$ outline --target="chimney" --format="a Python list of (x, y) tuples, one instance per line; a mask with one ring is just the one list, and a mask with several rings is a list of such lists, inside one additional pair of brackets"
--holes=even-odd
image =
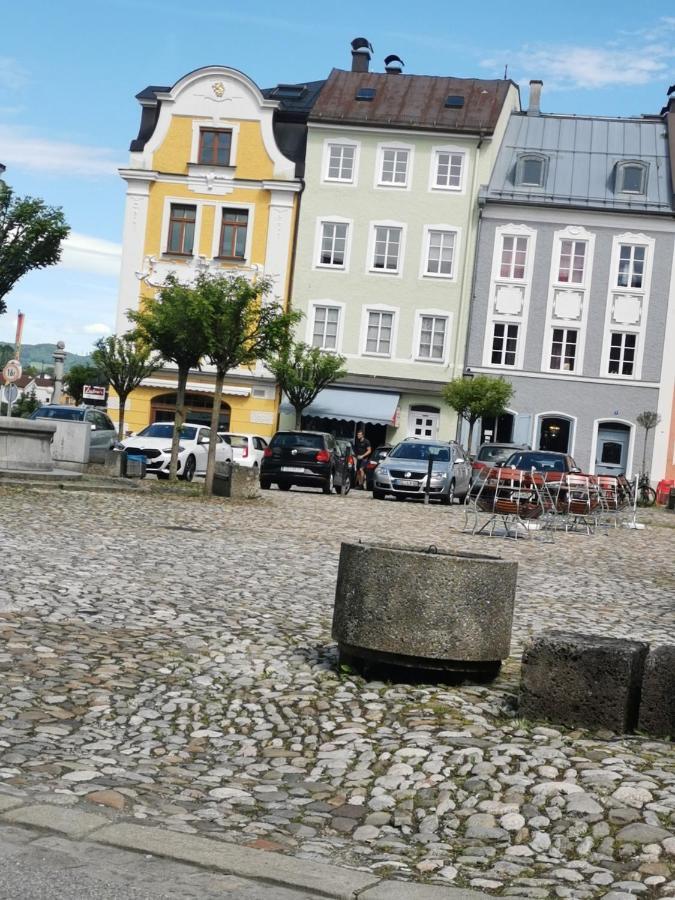
[(531, 80), (529, 83), (530, 87), (529, 98), (529, 107), (528, 105), (527, 115), (532, 116), (537, 116), (541, 115), (540, 103), (541, 97), (541, 93), (543, 85), (543, 81), (539, 80)]
[(362, 37), (358, 37), (351, 41), (352, 53), (352, 62), (351, 71), (356, 72), (368, 72), (371, 55), (374, 52), (372, 46), (368, 40)]
[(390, 74), (401, 74), (404, 63), (400, 57), (391, 53), (384, 59), (385, 67), (385, 71)]

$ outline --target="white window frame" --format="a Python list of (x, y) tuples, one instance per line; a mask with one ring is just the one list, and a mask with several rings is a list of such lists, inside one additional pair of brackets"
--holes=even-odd
[[(326, 138), (323, 143), (322, 178), (322, 182), (329, 184), (349, 185), (356, 186), (358, 181), (358, 171), (360, 152), (360, 143), (355, 141), (338, 138)], [(352, 175), (351, 179), (329, 177), (330, 155), (330, 148), (335, 145), (353, 148), (354, 152), (354, 157)]]
[[(608, 351), (607, 374), (609, 377), (630, 380), (636, 378), (638, 363), (638, 354), (640, 349), (641, 339), (639, 332), (622, 328), (616, 327), (611, 329), (607, 336)], [(610, 372), (609, 367), (611, 360), (611, 347), (613, 335), (621, 335), (622, 339), (621, 344), (620, 367), (622, 367), (625, 360), (626, 343), (626, 339), (629, 335), (635, 338), (635, 346), (633, 349), (633, 370), (631, 373), (615, 372)]]
[[(438, 309), (420, 309), (415, 312), (415, 323), (412, 353), (413, 359), (417, 362), (426, 363), (434, 366), (447, 365), (448, 361), (452, 333), (453, 315), (446, 310)], [(435, 319), (444, 319), (446, 324), (445, 327), (445, 337), (442, 357), (438, 359), (422, 356), (421, 352), (422, 319), (426, 317), (431, 317)]]
[[(516, 163), (515, 184), (517, 187), (543, 189), (546, 184), (548, 168), (548, 157), (542, 154), (534, 152), (527, 152), (519, 154)], [(537, 182), (528, 182), (524, 181), (524, 172), (525, 166), (528, 161), (535, 161), (541, 164), (541, 181)]]
[[(197, 119), (192, 121), (192, 132), (190, 158), (190, 164), (203, 169), (212, 168), (223, 174), (227, 174), (228, 170), (236, 169), (240, 127), (240, 123), (221, 120), (215, 122), (211, 119)], [(231, 131), (230, 162), (228, 166), (217, 166), (199, 162), (200, 130)]]
[[(499, 277), (500, 281), (522, 284), (526, 280), (528, 268), (530, 261), (530, 243), (529, 236), (525, 234), (514, 234), (506, 233), (501, 235), (501, 240), (499, 246)], [(508, 239), (513, 240), (514, 244), (512, 252), (513, 256), (510, 265), (510, 272), (514, 272), (516, 264), (515, 254), (519, 251), (517, 247), (517, 242), (524, 239), (526, 243), (525, 256), (525, 262), (523, 266), (523, 277), (517, 277), (512, 274), (507, 275), (503, 275), (501, 271), (503, 263), (503, 255), (505, 251), (505, 241)]]
[[(648, 248), (643, 244), (623, 242), (619, 244), (619, 252), (617, 269), (614, 273), (614, 287), (626, 291), (635, 291), (640, 292), (644, 290), (644, 283), (648, 258)], [(635, 251), (639, 249), (644, 250), (643, 269), (640, 286), (635, 287), (631, 284), (619, 285), (621, 254), (622, 248), (628, 248), (630, 252), (628, 275), (629, 283), (635, 275)]]
[[(221, 202), (209, 204), (215, 207), (212, 241), (211, 258), (219, 262), (226, 268), (246, 265), (250, 265), (251, 259), (256, 205), (252, 203)], [(218, 260), (223, 211), (224, 209), (243, 210), (248, 211), (248, 219), (244, 260), (232, 260), (229, 267), (227, 259)]]
[[(554, 233), (551, 261), (545, 328), (544, 334), (552, 336), (550, 341), (543, 341), (541, 364), (541, 371), (570, 376), (584, 374), (584, 362), (591, 287), (595, 249), (595, 234), (580, 226), (571, 225)], [(551, 350), (553, 328), (575, 328), (578, 332), (576, 365), (574, 371), (551, 369)], [(586, 242), (586, 254), (583, 279), (581, 283), (559, 282), (559, 267), (563, 241), (567, 240)], [(577, 319), (565, 319), (555, 315), (555, 296), (561, 291), (579, 294), (581, 301), (581, 317)]]
[[(628, 159), (619, 161), (616, 165), (615, 182), (615, 193), (636, 196), (645, 196), (647, 192), (647, 188), (649, 172), (649, 164), (639, 160), (633, 160)], [(624, 172), (626, 168), (637, 168), (641, 170), (642, 176), (640, 190), (632, 190), (623, 188), (624, 180)]]
[(324, 300), (313, 300), (308, 305), (308, 310), (305, 341), (310, 347), (314, 346), (313, 342), (316, 316), (316, 310), (319, 308), (338, 308), (338, 324), (335, 348), (319, 348), (328, 353), (340, 353), (343, 340), (345, 308), (345, 303), (328, 299)]
[[(514, 321), (506, 321), (497, 319), (493, 319), (489, 335), (490, 351), (490, 365), (499, 368), (513, 369), (518, 368), (518, 360), (521, 353), (521, 346), (522, 326), (520, 322)], [(497, 326), (503, 327), (505, 331), (503, 337), (504, 345), (501, 351), (502, 361), (496, 363), (492, 361), (492, 355), (494, 348), (495, 331)], [(509, 340), (508, 329), (514, 327), (517, 329), (516, 342), (516, 346), (513, 365), (504, 361), (505, 354), (513, 351), (507, 351), (505, 343)]]
[[(423, 226), (422, 245), (422, 257), (420, 263), (420, 270), (419, 277), (422, 279), (441, 279), (446, 281), (457, 282), (458, 262), (461, 249), (460, 245), (461, 231), (458, 227), (444, 223), (432, 224)], [(454, 241), (452, 271), (450, 274), (427, 272), (432, 232), (452, 233), (454, 236)]]
[[(415, 145), (393, 141), (384, 143), (378, 144), (377, 148), (374, 187), (379, 190), (392, 190), (397, 191), (410, 190), (412, 181)], [(384, 155), (386, 150), (397, 151), (407, 151), (408, 163), (406, 169), (406, 179), (405, 183), (384, 182), (382, 179)]]
[[(172, 197), (164, 197), (160, 243), (160, 254), (163, 259), (189, 260), (199, 256), (199, 250), (201, 230), (202, 211), (205, 204), (183, 197)], [(172, 205), (192, 206), (196, 207), (194, 238), (192, 254), (186, 255), (168, 252), (168, 240)]]
[[(339, 216), (322, 216), (316, 219), (313, 268), (324, 271), (345, 272), (349, 271), (351, 252), (353, 225), (353, 220)], [(325, 224), (347, 225), (345, 252), (345, 256), (343, 265), (334, 265), (321, 262), (323, 228)]]
[[(431, 148), (431, 162), (429, 176), (429, 191), (434, 192), (446, 192), (458, 194), (463, 194), (466, 192), (467, 174), (469, 159), (466, 149), (455, 145), (438, 145)], [(438, 158), (440, 153), (447, 153), (455, 155), (460, 155), (462, 158), (462, 165), (459, 186), (443, 185), (437, 184)]]
[[(406, 238), (406, 227), (405, 223), (387, 220), (369, 222), (369, 232), (368, 253), (366, 261), (366, 273), (377, 276), (401, 277), (403, 272), (403, 264), (405, 252)], [(394, 228), (400, 230), (399, 254), (397, 269), (375, 268), (374, 262), (376, 239), (376, 228)]]
[[(613, 239), (604, 327), (600, 372), (601, 377), (624, 381), (641, 380), (645, 347), (655, 243), (654, 239), (642, 233), (626, 232), (614, 235)], [(637, 335), (634, 368), (633, 375), (624, 375), (609, 372), (609, 355), (612, 332), (632, 332)], [(642, 284), (640, 288), (623, 288), (618, 286), (620, 248), (624, 245), (644, 246), (646, 250)], [(640, 300), (640, 321), (634, 324), (611, 321), (615, 303), (620, 295), (631, 295)]]
[[(399, 308), (383, 304), (368, 304), (363, 307), (360, 341), (360, 345), (361, 355), (368, 358), (387, 359), (396, 359), (396, 353), (398, 334)], [(389, 313), (393, 315), (392, 324), (392, 330), (390, 346), (390, 351), (388, 354), (375, 352), (366, 350), (370, 313)]]
[[(548, 367), (550, 371), (560, 374), (578, 374), (580, 332), (580, 328), (557, 322), (552, 324), (549, 333), (548, 351), (549, 363)], [(558, 330), (564, 332), (561, 353), (561, 366), (557, 368), (552, 365), (554, 332)], [(574, 346), (575, 350), (574, 357), (574, 367), (567, 370), (564, 366), (566, 356), (565, 351), (567, 344), (567, 333), (574, 332), (576, 336)]]
[[(483, 346), (483, 365), (487, 368), (498, 369), (502, 366), (491, 361), (492, 353), (493, 325), (497, 322), (520, 325), (517, 348), (517, 357), (515, 366), (505, 366), (506, 370), (522, 369), (526, 343), (533, 275), (533, 267), (536, 254), (537, 231), (521, 223), (510, 222), (496, 227), (493, 248), (493, 257), (489, 298)], [(503, 237), (528, 237), (528, 245), (524, 276), (523, 280), (504, 278), (500, 276), (503, 242)], [(523, 287), (523, 304), (519, 314), (507, 314), (495, 312), (495, 304), (499, 286), (509, 287), (514, 286)]]

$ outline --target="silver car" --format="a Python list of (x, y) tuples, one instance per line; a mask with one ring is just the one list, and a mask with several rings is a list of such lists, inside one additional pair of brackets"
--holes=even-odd
[(471, 465), (465, 452), (457, 442), (432, 441), (418, 438), (408, 438), (395, 446), (374, 471), (373, 494), (374, 499), (384, 499), (386, 495), (394, 495), (397, 500), (404, 500), (408, 497), (424, 498), (427, 481), (430, 456), (433, 461), (429, 486), (429, 497), (449, 506), (455, 498), (463, 501), (470, 489), (471, 479)]

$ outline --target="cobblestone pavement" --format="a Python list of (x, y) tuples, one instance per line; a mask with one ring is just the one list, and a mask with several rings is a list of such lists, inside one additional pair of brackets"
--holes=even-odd
[[(481, 889), (503, 897), (675, 897), (675, 754), (669, 742), (534, 725), (517, 719), (515, 708), (519, 650), (529, 633), (550, 626), (672, 642), (675, 637), (674, 515), (649, 512), (645, 531), (560, 535), (554, 545), (462, 535), (462, 510), (378, 501), (356, 491), (344, 498), (312, 492), (268, 492), (258, 503), (238, 504), (155, 490), (128, 495), (1, 489), (3, 577), (0, 587), (0, 791), (36, 797), (55, 790), (62, 803), (103, 810), (117, 817), (408, 879)], [(337, 668), (330, 627), (340, 541), (360, 538), (496, 552), (520, 562), (513, 656), (494, 685), (458, 687), (367, 682)]]

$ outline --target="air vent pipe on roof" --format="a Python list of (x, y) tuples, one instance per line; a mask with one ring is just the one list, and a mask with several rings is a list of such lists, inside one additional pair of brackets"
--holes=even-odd
[(358, 37), (351, 41), (352, 53), (352, 63), (351, 70), (354, 72), (368, 72), (371, 56), (373, 52), (372, 46), (368, 40), (362, 37)]
[(543, 85), (543, 81), (539, 80), (531, 80), (529, 83), (530, 87), (529, 100), (529, 104), (527, 114), (531, 116), (537, 116), (541, 115), (540, 103), (541, 99), (541, 93)]
[(400, 74), (404, 65), (403, 61), (398, 55), (390, 54), (384, 60), (386, 72), (392, 74)]

